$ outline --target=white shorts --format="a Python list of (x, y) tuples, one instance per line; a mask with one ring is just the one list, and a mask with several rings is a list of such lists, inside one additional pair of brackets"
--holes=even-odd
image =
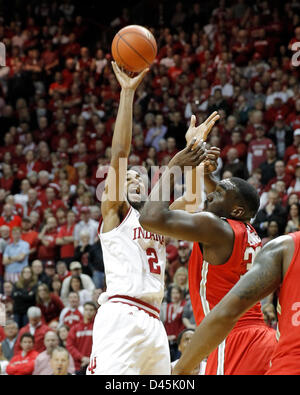
[(164, 326), (160, 319), (150, 315), (144, 310), (137, 307), (119, 302), (108, 301), (99, 308), (95, 318), (93, 329), (93, 344), (89, 367), (87, 369), (87, 375), (169, 375), (171, 371), (170, 353), (168, 341)]

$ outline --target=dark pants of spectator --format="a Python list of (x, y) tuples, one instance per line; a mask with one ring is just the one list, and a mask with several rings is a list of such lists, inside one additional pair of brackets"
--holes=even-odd
[(94, 270), (92, 278), (94, 283), (96, 287), (96, 289), (103, 289), (104, 287), (104, 279), (105, 275), (104, 273), (100, 271)]
[(86, 370), (88, 366), (89, 365), (85, 365), (87, 366), (81, 367), (82, 368), (74, 373), (77, 375), (86, 375)]
[(4, 281), (2, 276), (0, 274), (0, 294), (4, 293), (3, 292), (3, 285)]
[(28, 318), (26, 313), (24, 314), (16, 314), (15, 312), (14, 316), (14, 320), (18, 325), (19, 329), (28, 324)]
[(178, 351), (178, 347), (176, 342), (172, 343), (169, 342), (170, 351), (170, 355), (171, 361), (172, 362), (178, 359), (180, 355), (180, 352)]

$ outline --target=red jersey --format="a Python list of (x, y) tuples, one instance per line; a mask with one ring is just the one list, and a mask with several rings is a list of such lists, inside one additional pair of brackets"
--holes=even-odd
[(295, 248), (293, 257), (280, 288), (278, 304), (278, 329), (280, 337), (271, 360), (271, 367), (266, 374), (280, 375), (284, 374), (289, 375), (300, 375), (300, 340), (299, 336), (300, 318), (300, 289), (299, 285), (300, 271), (300, 260), (299, 256), (300, 250), (300, 232), (296, 232), (290, 234), (294, 241)]
[(31, 350), (24, 356), (22, 355), (22, 351), (21, 351), (11, 359), (7, 367), (6, 366), (6, 371), (8, 375), (32, 375), (34, 368), (35, 360), (39, 354), (36, 350)]
[[(201, 322), (214, 306), (218, 304), (221, 300), (250, 268), (254, 260), (255, 256), (261, 248), (261, 240), (252, 226), (238, 221), (226, 219), (234, 231), (235, 239), (232, 254), (228, 261), (222, 265), (213, 265), (203, 260), (203, 256), (199, 244), (195, 242), (189, 262), (189, 287), (191, 300), (194, 314), (197, 325)], [(244, 314), (236, 324), (235, 328), (243, 325), (264, 324), (260, 303), (258, 303)]]
[(81, 360), (83, 356), (90, 357), (91, 352), (92, 348), (92, 343), (93, 325), (94, 321), (87, 323), (82, 321), (75, 325), (71, 328), (67, 338), (67, 342), (66, 347), (72, 356), (74, 360), (75, 364), (75, 369), (80, 371), (81, 365)]

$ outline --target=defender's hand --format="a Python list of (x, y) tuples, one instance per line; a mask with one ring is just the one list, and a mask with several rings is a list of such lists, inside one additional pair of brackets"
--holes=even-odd
[(175, 166), (179, 166), (183, 169), (186, 166), (190, 166), (195, 167), (204, 161), (207, 157), (207, 153), (205, 148), (206, 144), (201, 140), (199, 143), (194, 137), (189, 144), (183, 150), (179, 152), (173, 157), (169, 163), (169, 167)]
[(116, 62), (112, 62), (112, 67), (118, 81), (121, 86), (122, 89), (130, 90), (135, 91), (141, 82), (145, 75), (149, 70), (149, 68), (147, 68), (140, 73), (134, 77), (131, 77), (125, 72), (120, 69)]
[(220, 118), (219, 114), (215, 111), (201, 124), (197, 127), (196, 126), (196, 116), (192, 114), (190, 125), (188, 131), (187, 131), (185, 136), (187, 143), (187, 144), (196, 136), (197, 140), (201, 140), (206, 141), (207, 138), (216, 121)]

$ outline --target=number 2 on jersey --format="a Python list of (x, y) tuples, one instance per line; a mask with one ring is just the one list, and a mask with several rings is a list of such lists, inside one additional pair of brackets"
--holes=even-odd
[(154, 274), (161, 274), (161, 267), (159, 266), (157, 254), (155, 249), (153, 248), (148, 248), (146, 251), (146, 253), (148, 257), (148, 263), (150, 268), (150, 272)]

